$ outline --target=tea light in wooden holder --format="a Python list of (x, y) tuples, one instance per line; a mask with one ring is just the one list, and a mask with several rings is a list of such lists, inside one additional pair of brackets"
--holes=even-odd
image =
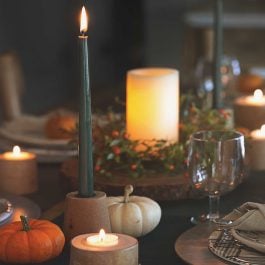
[(12, 152), (6, 152), (0, 155), (0, 191), (18, 195), (22, 195), (32, 193), (38, 191), (37, 168), (36, 155), (32, 153), (26, 152), (21, 152), (20, 147), (15, 145)]
[(248, 147), (249, 163), (250, 168), (254, 170), (265, 170), (265, 123), (263, 126), (262, 124), (261, 129), (259, 129), (255, 130), (250, 133), (250, 138)]
[(71, 250), (70, 265), (86, 265), (90, 264), (97, 265), (138, 265), (138, 241), (134, 238), (130, 236), (121, 234), (111, 234), (113, 233), (106, 234), (101, 230), (99, 234), (86, 234), (80, 235), (74, 238), (71, 242)]
[(263, 92), (259, 89), (258, 89), (254, 91), (254, 95), (252, 96), (248, 96), (240, 97), (234, 101), (234, 122), (236, 126), (244, 127), (253, 130), (260, 128), (261, 125), (265, 123), (265, 97), (263, 96)]

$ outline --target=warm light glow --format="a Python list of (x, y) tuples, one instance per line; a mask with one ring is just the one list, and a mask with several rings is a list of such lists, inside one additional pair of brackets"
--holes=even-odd
[(80, 26), (80, 32), (83, 33), (87, 32), (88, 24), (88, 18), (86, 10), (84, 6), (83, 5), (81, 13)]
[(239, 97), (241, 98), (236, 99), (236, 104), (241, 105), (261, 106), (264, 106), (265, 104), (265, 98), (261, 89), (256, 89), (253, 94), (254, 95)]
[(23, 160), (34, 159), (36, 158), (35, 154), (27, 152), (22, 152), (19, 146), (14, 146), (12, 152), (6, 152), (1, 155), (1, 159), (2, 158), (9, 160)]
[(264, 123), (261, 127), (260, 132), (260, 134), (265, 136), (265, 125)]
[(263, 124), (260, 129), (255, 130), (250, 133), (251, 138), (256, 139), (260, 139), (264, 140), (265, 138), (265, 124)]
[(158, 140), (164, 139), (170, 142), (178, 142), (179, 106), (179, 80), (178, 71), (166, 68), (145, 68), (128, 71), (127, 75), (126, 98), (126, 130), (132, 140), (147, 140), (146, 144), (152, 145), (151, 141), (155, 139)]
[(99, 239), (100, 241), (104, 241), (104, 240), (106, 236), (104, 229), (101, 229), (99, 233)]
[(89, 246), (100, 247), (108, 247), (113, 246), (118, 244), (118, 237), (117, 235), (108, 233), (106, 234), (104, 230), (102, 228), (98, 234), (91, 235), (87, 237), (86, 241)]
[(21, 154), (21, 150), (19, 146), (14, 146), (13, 149), (13, 155), (15, 156), (19, 156)]
[(254, 92), (253, 96), (255, 100), (259, 100), (262, 99), (263, 95), (263, 94), (262, 90), (258, 89), (257, 88)]

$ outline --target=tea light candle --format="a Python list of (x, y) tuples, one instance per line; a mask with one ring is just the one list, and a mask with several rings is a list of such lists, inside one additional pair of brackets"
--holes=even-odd
[(241, 97), (235, 100), (234, 105), (234, 114), (235, 124), (236, 126), (248, 128), (248, 129), (253, 130), (260, 127), (261, 125), (265, 123), (265, 98), (263, 94), (262, 90), (258, 89), (256, 91), (255, 89), (253, 96), (247, 96)]
[(95, 246), (113, 246), (117, 244), (118, 244), (118, 236), (113, 234), (106, 234), (104, 230), (105, 229), (101, 229), (99, 233), (100, 234), (92, 235), (94, 236), (89, 236), (87, 237), (87, 241), (88, 245)]
[(15, 145), (12, 152), (6, 152), (0, 155), (0, 191), (14, 194), (19, 195), (27, 194), (35, 192), (38, 188), (37, 173), (37, 168), (36, 155), (32, 153), (26, 152), (21, 152), (20, 147)]
[(248, 148), (248, 149), (250, 168), (254, 170), (265, 170), (265, 124), (263, 124), (260, 129), (255, 130), (250, 133), (250, 138)]
[(84, 265), (90, 264), (97, 265), (138, 265), (138, 241), (133, 237), (121, 234), (117, 234), (109, 233), (105, 234), (104, 230), (101, 230), (99, 234), (84, 234), (73, 238), (71, 242), (71, 250), (70, 265), (77, 265), (75, 264)]
[(27, 152), (22, 152), (19, 146), (14, 146), (12, 152), (6, 152), (2, 154), (2, 157), (7, 160), (26, 160), (35, 158), (35, 155), (31, 153)]

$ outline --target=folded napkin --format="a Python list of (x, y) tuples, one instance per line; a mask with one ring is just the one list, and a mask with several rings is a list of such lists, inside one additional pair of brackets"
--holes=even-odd
[(238, 208), (233, 210), (231, 213), (224, 217), (224, 219), (230, 222), (223, 227), (230, 230), (235, 239), (247, 246), (248, 246), (257, 250), (265, 253), (265, 204), (255, 203), (251, 202), (247, 202)]

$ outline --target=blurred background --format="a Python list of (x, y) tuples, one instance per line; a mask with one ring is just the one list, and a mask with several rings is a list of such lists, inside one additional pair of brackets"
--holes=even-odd
[[(135, 68), (150, 66), (172, 67), (180, 70), (182, 91), (193, 90), (197, 91), (211, 89), (211, 84), (205, 82), (207, 63), (212, 61), (212, 40), (213, 0), (166, 0), (162, 1), (146, 0), (89, 0), (85, 1), (77, 0), (25, 0), (21, 1), (11, 0), (0, 0), (0, 57), (11, 51), (18, 59), (21, 66), (23, 88), (21, 94), (23, 112), (37, 114), (41, 114), (61, 106), (67, 106), (78, 109), (78, 86), (79, 82), (78, 67), (78, 52), (77, 41), (79, 33), (79, 18), (81, 6), (85, 5), (90, 15), (89, 32), (90, 73), (93, 109), (104, 109), (113, 104), (115, 95), (125, 101), (125, 87), (126, 71)], [(225, 62), (232, 70), (232, 75), (238, 77), (244, 74), (249, 74), (248, 80), (253, 83), (245, 88), (240, 88), (240, 93), (255, 85), (261, 87), (265, 76), (265, 2), (261, 0), (224, 0), (224, 53), (227, 57)]]

